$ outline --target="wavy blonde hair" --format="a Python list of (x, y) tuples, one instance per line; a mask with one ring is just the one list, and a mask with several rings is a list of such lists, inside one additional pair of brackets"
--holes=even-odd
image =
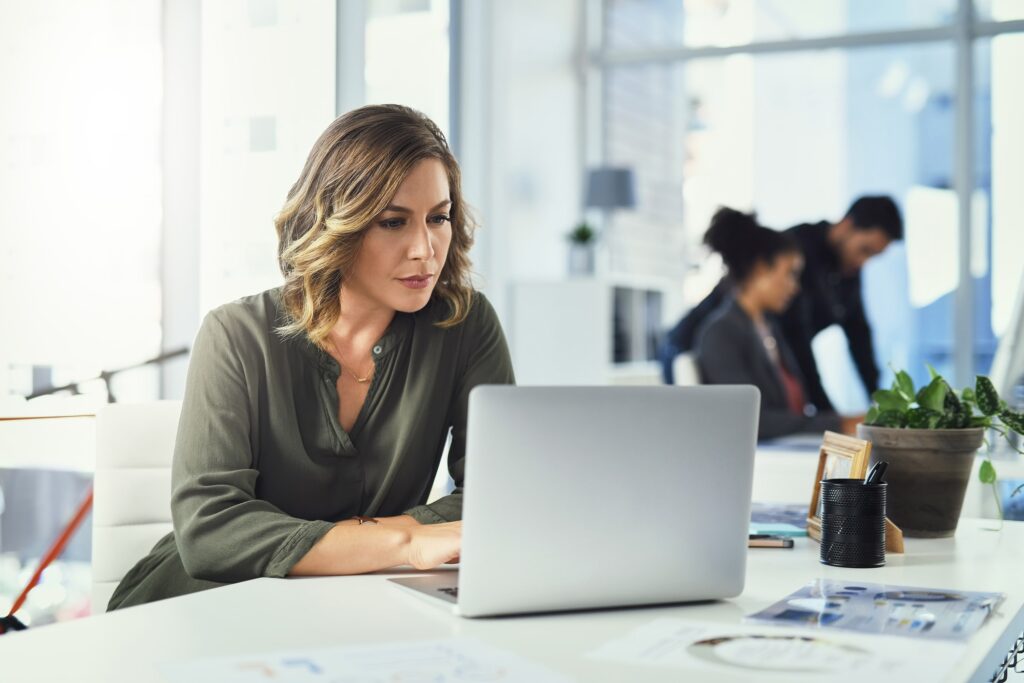
[(341, 283), (356, 261), (364, 233), (394, 197), (410, 170), (421, 160), (432, 158), (441, 161), (446, 170), (451, 203), (450, 213), (452, 237), (446, 261), (441, 271), (433, 294), (449, 303), (450, 313), (438, 326), (451, 328), (466, 319), (472, 300), (469, 252), (476, 226), (462, 198), (460, 169), (441, 130), (428, 118), (414, 109), (397, 105), (371, 105), (352, 110), (333, 121), (315, 143), (298, 179), (289, 192), (284, 206), (276, 218), (279, 264), (285, 280), (281, 296), (289, 319), (278, 330), (285, 335), (305, 333), (312, 343), (322, 347), (339, 315)]

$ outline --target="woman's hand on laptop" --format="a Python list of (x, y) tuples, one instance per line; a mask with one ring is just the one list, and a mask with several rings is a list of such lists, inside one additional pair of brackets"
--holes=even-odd
[(417, 569), (430, 569), (457, 559), (460, 553), (462, 521), (422, 525), (407, 528), (410, 534), (407, 556), (407, 563)]

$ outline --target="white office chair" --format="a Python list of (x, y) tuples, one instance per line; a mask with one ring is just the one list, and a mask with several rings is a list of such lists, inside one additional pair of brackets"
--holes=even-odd
[(678, 386), (688, 386), (697, 385), (701, 383), (697, 364), (694, 355), (690, 353), (681, 353), (676, 356), (673, 362), (673, 368), (674, 384)]
[(97, 414), (92, 547), (92, 612), (103, 613), (116, 586), (131, 567), (148, 552), (157, 541), (172, 529), (170, 508), (172, 456), (181, 406), (180, 401), (163, 401), (144, 404), (112, 404), (103, 407)]

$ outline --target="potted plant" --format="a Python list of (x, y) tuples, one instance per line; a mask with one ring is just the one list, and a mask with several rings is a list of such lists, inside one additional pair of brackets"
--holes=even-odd
[[(905, 536), (938, 538), (952, 536), (955, 532), (976, 454), (984, 442), (986, 430), (992, 429), (1010, 441), (1011, 432), (1024, 433), (1024, 415), (1009, 408), (987, 377), (977, 376), (975, 387), (956, 392), (930, 365), (931, 382), (916, 391), (911, 377), (904, 371), (898, 371), (891, 388), (876, 391), (864, 422), (857, 427), (858, 437), (873, 442), (871, 461), (889, 462), (886, 478), (888, 483), (887, 516), (902, 529)], [(979, 479), (992, 487), (999, 505), (995, 468), (986, 456), (979, 470)]]
[(586, 276), (593, 275), (595, 266), (595, 246), (597, 238), (596, 231), (585, 221), (578, 224), (567, 236), (570, 242), (569, 259), (569, 273), (573, 276)]

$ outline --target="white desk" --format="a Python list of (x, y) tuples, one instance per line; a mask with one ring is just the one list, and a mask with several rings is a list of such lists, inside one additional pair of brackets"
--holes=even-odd
[(0, 468), (10, 469), (50, 470), (91, 474), (95, 468), (95, 417), (90, 416), (18, 421), (0, 421)]
[[(890, 555), (884, 568), (869, 570), (838, 569), (818, 564), (816, 543), (798, 538), (796, 550), (758, 549), (750, 551), (746, 591), (737, 599), (707, 604), (541, 616), (475, 620), (459, 618), (384, 581), (385, 575), (287, 580), (262, 579), (117, 612), (0, 637), (0, 677), (5, 681), (93, 681), (135, 683), (163, 681), (155, 665), (169, 660), (385, 641), (471, 636), (582, 681), (692, 680), (677, 670), (632, 667), (584, 658), (583, 654), (658, 617), (675, 617), (736, 625), (744, 615), (764, 608), (815, 577), (945, 588), (1004, 591), (1008, 596), (1001, 608), (972, 639), (966, 655), (950, 672), (947, 682), (986, 681), (1024, 626), (1024, 590), (1020, 569), (1024, 564), (1024, 523), (1007, 523), (1000, 533), (981, 529), (992, 522), (964, 519), (955, 539), (931, 540), (908, 539), (906, 555)], [(916, 640), (901, 637), (909, 658), (914, 656)], [(716, 681), (745, 681), (749, 676), (723, 674)], [(841, 632), (832, 632), (831, 638), (845, 639)]]

